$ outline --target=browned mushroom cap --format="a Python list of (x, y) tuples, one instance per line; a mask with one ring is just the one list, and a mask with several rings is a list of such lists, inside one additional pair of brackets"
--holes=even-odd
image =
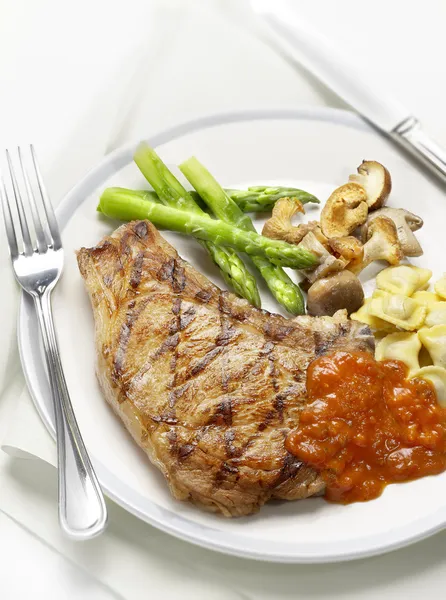
[(370, 223), (367, 233), (367, 241), (363, 247), (363, 257), (361, 261), (356, 261), (349, 264), (347, 269), (355, 273), (358, 273), (375, 260), (384, 260), (393, 265), (398, 264), (404, 257), (398, 238), (396, 227), (392, 220), (384, 216), (379, 216)]
[(349, 271), (343, 271), (318, 280), (308, 290), (307, 304), (308, 314), (315, 316), (331, 316), (341, 309), (346, 309), (349, 314), (358, 310), (364, 302), (364, 293), (360, 281), (354, 274)]
[(318, 221), (312, 221), (308, 223), (303, 223), (296, 226), (292, 225), (292, 219), (295, 214), (305, 212), (302, 204), (298, 199), (285, 197), (278, 200), (273, 208), (271, 218), (265, 223), (262, 231), (262, 235), (274, 239), (282, 240), (292, 244), (298, 244), (304, 238), (306, 234), (319, 226)]
[(358, 239), (352, 236), (348, 236), (341, 238), (334, 238), (329, 240), (329, 244), (334, 253), (346, 259), (350, 264), (353, 262), (361, 262), (363, 257), (363, 246)]
[(361, 239), (365, 241), (369, 227), (372, 221), (378, 217), (384, 216), (392, 220), (396, 227), (397, 232), (402, 251), (405, 256), (412, 257), (422, 256), (423, 252), (422, 247), (413, 232), (419, 230), (423, 225), (423, 219), (405, 209), (386, 207), (378, 210), (370, 214), (366, 222), (361, 228)]
[(367, 197), (365, 190), (360, 184), (351, 182), (337, 188), (328, 199), (322, 210), (320, 223), (323, 234), (328, 238), (345, 237), (351, 234), (355, 229), (366, 221), (368, 212)]
[(364, 187), (367, 195), (367, 203), (371, 211), (381, 208), (386, 202), (392, 187), (391, 176), (387, 169), (381, 164), (375, 161), (363, 161), (361, 165), (357, 168), (358, 174), (349, 175), (349, 181), (358, 183)]

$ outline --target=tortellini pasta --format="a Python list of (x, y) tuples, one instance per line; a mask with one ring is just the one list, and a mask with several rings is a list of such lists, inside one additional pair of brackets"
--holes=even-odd
[(421, 290), (413, 293), (411, 297), (413, 299), (429, 308), (433, 304), (440, 302), (443, 299), (435, 293), (429, 291)]
[(440, 405), (446, 408), (446, 369), (441, 367), (435, 366), (427, 366), (422, 368), (418, 372), (413, 373), (412, 377), (421, 378), (431, 382), (435, 388), (437, 399)]
[(427, 349), (432, 359), (434, 366), (446, 368), (446, 325), (437, 325), (433, 327), (421, 329), (418, 333), (419, 338), (424, 347)]
[(410, 297), (414, 292), (423, 288), (428, 282), (432, 275), (432, 271), (410, 265), (399, 265), (392, 267), (386, 268), (377, 275), (376, 282), (378, 288), (393, 294), (402, 294)]
[(379, 342), (376, 347), (375, 356), (376, 360), (400, 360), (408, 366), (410, 375), (420, 370), (419, 357), (419, 353), (421, 349), (421, 342), (417, 333), (401, 332), (388, 335)]
[(435, 283), (434, 287), (436, 294), (438, 294), (442, 299), (446, 299), (446, 274), (442, 274), (444, 275)]
[(395, 331), (395, 326), (375, 316), (370, 313), (370, 306), (373, 298), (367, 298), (357, 312), (351, 314), (350, 317), (352, 319), (363, 323), (376, 330), (382, 331), (387, 333)]
[(443, 301), (433, 303), (428, 306), (428, 310), (424, 325), (427, 327), (433, 327), (437, 325), (446, 325), (446, 302)]
[(414, 300), (401, 294), (386, 294), (386, 295), (373, 298), (370, 304), (369, 312), (372, 316), (377, 317), (398, 327), (405, 330), (412, 331), (420, 328), (424, 322), (427, 312), (427, 308)]

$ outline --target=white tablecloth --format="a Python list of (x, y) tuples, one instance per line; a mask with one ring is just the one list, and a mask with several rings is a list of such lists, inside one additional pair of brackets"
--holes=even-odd
[[(208, 113), (234, 109), (320, 105), (343, 106), (341, 102), (306, 74), (287, 63), (254, 34), (244, 0), (125, 0), (80, 0), (71, 3), (52, 0), (3, 0), (0, 24), (0, 79), (3, 88), (0, 103), (0, 146), (32, 141), (37, 146), (50, 193), (55, 202), (107, 151), (129, 139), (144, 137), (171, 124)], [(50, 509), (34, 515), (32, 530), (53, 546), (47, 547), (0, 513), (0, 596), (5, 599), (24, 598), (30, 594), (30, 582), (21, 576), (26, 571), (32, 578), (32, 593), (35, 598), (108, 598), (114, 592), (131, 600), (142, 597), (277, 598), (409, 598), (441, 592), (446, 582), (445, 534), (387, 556), (345, 565), (295, 567), (261, 564), (225, 557), (194, 548), (146, 526), (112, 506), (109, 536), (75, 551), (62, 540), (47, 539), (45, 533), (56, 515), (54, 473), (50, 467), (36, 470), (30, 461), (12, 460), (4, 455), (0, 458), (0, 509), (22, 522), (29, 523), (30, 507), (44, 505)], [(446, 4), (441, 0), (376, 2), (363, 7), (353, 0), (293, 2), (301, 15), (356, 56), (365, 70), (381, 78), (382, 86), (406, 102), (442, 143), (446, 145), (446, 121), (442, 118), (446, 80), (443, 59), (446, 49), (444, 34)], [(0, 265), (4, 291), (2, 295), (3, 339), (0, 348), (0, 390), (10, 388), (0, 401), (0, 429), (11, 426), (3, 416), (15, 407), (20, 388), (12, 335), (16, 296), (9, 292), (13, 289), (3, 236), (1, 231)], [(25, 410), (13, 426), (26, 438), (39, 426)], [(132, 579), (129, 560), (137, 560), (147, 588)], [(111, 575), (110, 566), (121, 551), (122, 561)], [(78, 565), (69, 564), (55, 549)]]

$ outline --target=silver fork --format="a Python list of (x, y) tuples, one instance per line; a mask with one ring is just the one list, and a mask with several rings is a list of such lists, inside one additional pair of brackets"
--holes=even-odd
[[(53, 209), (47, 195), (33, 147), (30, 146), (30, 161), (33, 181), (29, 176), (23, 158), (23, 152), (18, 148), (18, 160), (22, 177), (22, 191), (26, 191), (31, 217), (27, 216), (11, 155), (6, 151), (11, 186), (9, 195), (3, 179), (0, 184), (5, 225), (14, 274), (21, 288), (33, 297), (42, 336), (54, 407), (57, 439), (59, 506), (59, 519), (62, 530), (71, 538), (85, 540), (100, 534), (106, 528), (107, 512), (103, 495), (81, 436), (74, 414), (62, 368), (51, 308), (51, 293), (60, 277), (63, 266), (63, 252), (59, 230)], [(14, 224), (13, 211), (14, 204), (17, 212), (18, 227)], [(34, 241), (30, 227), (30, 220), (34, 230)]]

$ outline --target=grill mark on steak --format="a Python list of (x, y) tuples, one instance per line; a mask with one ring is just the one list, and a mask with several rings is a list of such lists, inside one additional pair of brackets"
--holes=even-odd
[(264, 328), (264, 332), (265, 336), (275, 341), (281, 341), (285, 339), (294, 329), (294, 327), (285, 325), (279, 325), (272, 320), (270, 321), (266, 321)]
[(183, 291), (185, 287), (186, 283), (184, 268), (180, 262), (176, 258), (172, 258), (163, 264), (159, 272), (159, 279), (162, 281), (167, 281), (172, 285), (172, 289), (175, 293), (179, 293)]
[(113, 367), (111, 375), (113, 381), (116, 385), (122, 377), (127, 349), (128, 344), (132, 328), (149, 302), (151, 298), (142, 299), (137, 306), (135, 301), (130, 302), (128, 306), (129, 309), (126, 314), (126, 318), (123, 324), (122, 324), (118, 338), (116, 354), (113, 363)]
[(282, 484), (286, 481), (295, 477), (304, 464), (291, 454), (287, 452), (287, 454), (285, 458), (280, 472), (277, 478), (274, 482), (273, 486), (277, 487)]
[(181, 314), (179, 327), (181, 331), (182, 331), (187, 328), (190, 323), (195, 319), (196, 315), (196, 311), (194, 307), (190, 306)]
[(171, 412), (172, 413), (165, 413), (158, 416), (154, 415), (150, 416), (151, 420), (157, 423), (165, 423), (171, 425), (175, 425), (178, 423), (178, 419), (176, 418), (175, 414)]
[(169, 391), (168, 400), (169, 407), (172, 408), (174, 407), (178, 399), (180, 399), (189, 388), (191, 384), (191, 382), (186, 382), (186, 383), (173, 389)]
[(278, 393), (280, 394), (277, 394), (274, 400), (273, 405), (278, 415), (278, 417), (279, 421), (283, 423), (283, 418), (284, 402), (287, 396), (287, 395), (283, 393)]
[(189, 456), (196, 449), (195, 445), (191, 444), (184, 444), (178, 448), (178, 455), (179, 459), (183, 459), (183, 460)]
[(205, 354), (204, 357), (193, 365), (190, 371), (190, 376), (194, 377), (203, 371), (213, 360), (217, 356), (225, 349), (221, 346), (216, 346)]
[(136, 235), (140, 240), (144, 241), (148, 239), (148, 232), (149, 234), (148, 226), (146, 221), (140, 221), (134, 224), (133, 230)]
[(137, 255), (135, 259), (132, 274), (129, 282), (132, 288), (135, 289), (137, 288), (141, 280), (142, 272), (142, 267), (144, 259), (144, 254), (141, 250)]
[(214, 485), (217, 489), (224, 481), (228, 480), (228, 476), (236, 476), (235, 481), (239, 480), (239, 471), (238, 467), (227, 462), (223, 462), (222, 466), (217, 472), (215, 478)]
[(212, 292), (204, 289), (197, 291), (194, 297), (195, 299), (199, 300), (205, 304), (209, 302), (212, 297)]
[(209, 422), (216, 425), (221, 425), (232, 426), (232, 400), (229, 398), (224, 400), (218, 404), (216, 409)]

